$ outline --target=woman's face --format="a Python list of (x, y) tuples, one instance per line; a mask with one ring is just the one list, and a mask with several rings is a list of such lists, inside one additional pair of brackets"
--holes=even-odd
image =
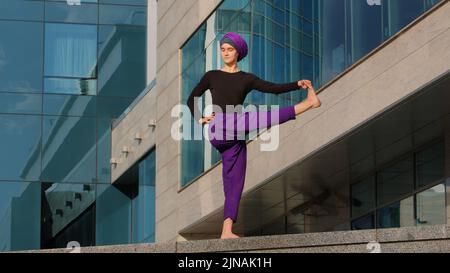
[(225, 63), (229, 65), (232, 64), (236, 63), (238, 58), (238, 53), (236, 49), (234, 47), (227, 43), (223, 43), (221, 47), (221, 55), (224, 62)]

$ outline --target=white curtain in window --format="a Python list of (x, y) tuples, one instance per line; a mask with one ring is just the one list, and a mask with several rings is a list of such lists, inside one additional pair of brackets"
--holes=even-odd
[(45, 76), (70, 77), (96, 77), (95, 71), (97, 58), (97, 26), (89, 25), (55, 24), (47, 24), (45, 31)]

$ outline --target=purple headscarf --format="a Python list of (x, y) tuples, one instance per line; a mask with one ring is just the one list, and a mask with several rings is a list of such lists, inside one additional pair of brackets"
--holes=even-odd
[(224, 35), (220, 41), (220, 45), (224, 44), (222, 43), (227, 43), (234, 47), (238, 53), (238, 62), (243, 59), (247, 55), (248, 51), (248, 47), (246, 41), (238, 34), (234, 32), (229, 32)]

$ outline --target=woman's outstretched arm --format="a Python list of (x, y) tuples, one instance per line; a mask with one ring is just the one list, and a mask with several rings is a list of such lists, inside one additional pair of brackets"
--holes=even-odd
[(295, 82), (285, 83), (279, 84), (263, 80), (255, 75), (251, 74), (253, 78), (251, 86), (251, 89), (257, 90), (266, 93), (280, 94), (300, 89), (299, 85), (297, 81)]

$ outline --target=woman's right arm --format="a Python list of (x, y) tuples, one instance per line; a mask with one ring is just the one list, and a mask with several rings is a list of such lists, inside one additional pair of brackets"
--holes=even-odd
[(194, 106), (194, 98), (197, 97), (201, 97), (205, 91), (209, 89), (209, 71), (203, 75), (203, 76), (199, 82), (193, 89), (187, 101), (187, 104), (190, 110), (192, 117), (202, 117), (202, 115), (198, 108), (198, 104)]

